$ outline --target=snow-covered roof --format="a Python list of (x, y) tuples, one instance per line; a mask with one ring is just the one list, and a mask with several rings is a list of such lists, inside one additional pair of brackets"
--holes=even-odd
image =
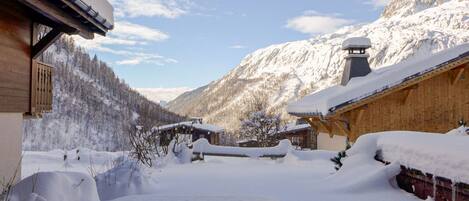
[(466, 153), (469, 153), (469, 136), (468, 134), (469, 128), (465, 127), (460, 127), (445, 134), (435, 133), (430, 133), (406, 131), (392, 131), (369, 134), (360, 136), (355, 144), (346, 153), (352, 156), (359, 152), (367, 152), (372, 158), (379, 151), (381, 157), (384, 161), (391, 162), (396, 162), (409, 168), (417, 169), (421, 171), (450, 179), (457, 182), (461, 182), (469, 183), (469, 158)]
[(200, 122), (185, 121), (187, 122), (182, 122), (171, 124), (159, 126), (154, 128), (160, 130), (165, 130), (172, 129), (172, 128), (184, 126), (191, 127), (198, 129), (212, 132), (217, 133), (224, 132), (224, 129), (221, 127), (214, 125), (210, 124), (198, 123)]
[(446, 66), (448, 63), (462, 58), (469, 59), (469, 44), (464, 44), (423, 57), (413, 59), (372, 71), (368, 76), (352, 78), (346, 86), (339, 85), (331, 87), (309, 95), (298, 101), (289, 104), (287, 108), (288, 113), (299, 116), (312, 115), (327, 115), (342, 107), (359, 101), (412, 80), (419, 77), (427, 74)]
[(353, 37), (345, 40), (342, 45), (342, 49), (344, 50), (352, 48), (370, 48), (371, 46), (371, 42), (369, 38), (363, 37)]
[(289, 124), (288, 124), (284, 127), (279, 130), (278, 134), (280, 134), (294, 132), (302, 130), (311, 128), (309, 124), (301, 124), (291, 123)]

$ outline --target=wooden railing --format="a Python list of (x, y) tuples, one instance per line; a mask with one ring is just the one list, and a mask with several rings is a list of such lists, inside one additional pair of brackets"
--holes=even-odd
[(47, 64), (34, 60), (33, 61), (32, 67), (31, 96), (31, 114), (36, 115), (41, 115), (42, 113), (51, 112), (52, 110), (52, 100), (53, 96), (52, 94), (53, 88), (52, 79), (53, 71), (53, 67)]

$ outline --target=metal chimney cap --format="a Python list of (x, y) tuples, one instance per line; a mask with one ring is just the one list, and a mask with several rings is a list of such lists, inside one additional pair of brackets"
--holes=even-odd
[(363, 37), (353, 37), (345, 40), (342, 44), (342, 50), (357, 49), (366, 49), (371, 47), (371, 42), (369, 38)]

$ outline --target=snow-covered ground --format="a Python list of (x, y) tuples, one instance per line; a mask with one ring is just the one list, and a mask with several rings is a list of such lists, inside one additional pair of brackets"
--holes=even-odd
[[(63, 151), (57, 150), (49, 152), (26, 152), (23, 161), (23, 178), (39, 171), (75, 171), (83, 173), (82, 179), (78, 181), (79, 176), (72, 174), (56, 172), (53, 177), (57, 180), (64, 180), (62, 187), (69, 185), (74, 188), (84, 181), (87, 185), (95, 183), (89, 181), (91, 163), (96, 173), (101, 173), (110, 168), (114, 169), (98, 176), (97, 189), (101, 201), (107, 200), (120, 201), (289, 201), (316, 200), (320, 201), (333, 200), (374, 200), (395, 201), (418, 200), (417, 198), (397, 188), (391, 179), (396, 172), (396, 165), (387, 166), (359, 154), (353, 157), (350, 163), (359, 163), (342, 168), (338, 173), (334, 169), (334, 165), (329, 159), (336, 153), (324, 151), (289, 152), (285, 158), (276, 160), (264, 159), (216, 157), (206, 156), (205, 161), (201, 161), (187, 164), (175, 164), (171, 163), (155, 168), (147, 168), (137, 167), (132, 170), (125, 170), (129, 165), (116, 166), (113, 161), (126, 153), (120, 152), (98, 152), (82, 149), (80, 162), (76, 158), (75, 150), (69, 151), (67, 163), (63, 159)], [(35, 194), (31, 200), (39, 200)], [(95, 189), (80, 186), (85, 189)], [(74, 199), (80, 200), (78, 196)], [(77, 177), (77, 181), (72, 180)]]

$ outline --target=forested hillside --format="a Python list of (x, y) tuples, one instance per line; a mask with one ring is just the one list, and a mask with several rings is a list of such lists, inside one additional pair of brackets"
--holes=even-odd
[(157, 124), (173, 123), (184, 118), (168, 111), (147, 99), (132, 89), (122, 80), (118, 78), (110, 67), (95, 56), (92, 58), (85, 50), (76, 46), (70, 37), (62, 37), (42, 55), (41, 60), (54, 66), (55, 70), (53, 78), (54, 87), (53, 112), (46, 114), (40, 119), (29, 119), (24, 122), (23, 150), (45, 150), (59, 148), (65, 148), (84, 147), (99, 150), (116, 150), (125, 149), (127, 138), (127, 130), (130, 124), (140, 117)]

